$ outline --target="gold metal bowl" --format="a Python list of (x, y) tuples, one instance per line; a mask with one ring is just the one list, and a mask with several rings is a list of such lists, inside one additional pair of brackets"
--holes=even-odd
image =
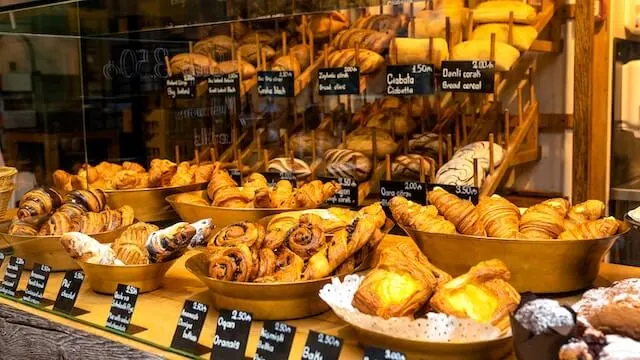
[(176, 214), (165, 199), (171, 195), (198, 190), (205, 189), (208, 183), (199, 183), (182, 186), (124, 190), (106, 190), (105, 192), (108, 196), (107, 203), (112, 208), (118, 208), (127, 205), (131, 206), (134, 210), (135, 215), (138, 220), (145, 222), (156, 222), (170, 220), (177, 218)]
[[(182, 220), (192, 223), (205, 218), (211, 218), (216, 226), (214, 233), (227, 226), (240, 221), (257, 222), (261, 219), (270, 216), (285, 212), (295, 211), (297, 209), (238, 208), (231, 208), (208, 206), (185, 203), (176, 201), (177, 194), (166, 197), (166, 201), (171, 204)], [(207, 198), (206, 191), (194, 191), (187, 193), (198, 197)]]
[(520, 292), (530, 291), (536, 293), (560, 293), (584, 289), (592, 285), (598, 274), (601, 261), (617, 239), (621, 238), (628, 230), (607, 238), (587, 240), (539, 240), (490, 238), (473, 236), (429, 233), (418, 231), (403, 227), (433, 264), (455, 276), (465, 273), (473, 266), (482, 261), (496, 258), (502, 260), (512, 273), (510, 283)]
[(110, 295), (114, 293), (118, 284), (122, 284), (131, 285), (139, 288), (141, 293), (149, 292), (155, 290), (161, 286), (165, 274), (177, 259), (166, 262), (143, 265), (133, 265), (121, 266), (94, 264), (76, 260), (77, 264), (82, 268), (87, 278), (90, 288), (96, 292)]
[[(69, 256), (60, 243), (61, 236), (33, 236), (11, 235), (7, 233), (9, 225), (9, 223), (5, 223), (0, 226), (0, 237), (5, 241), (13, 248), (15, 255), (24, 259), (26, 269), (32, 269), (35, 263), (48, 265), (54, 271), (62, 271), (75, 270), (79, 269), (78, 264)], [(101, 243), (111, 243), (129, 226), (125, 226), (113, 231), (90, 235)]]

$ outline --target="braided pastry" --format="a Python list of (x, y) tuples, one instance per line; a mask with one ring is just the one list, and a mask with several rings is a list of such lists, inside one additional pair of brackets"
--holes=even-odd
[(442, 188), (436, 187), (428, 195), (429, 202), (434, 205), (443, 216), (454, 224), (459, 232), (466, 235), (485, 236), (486, 234), (478, 212), (474, 205), (470, 201), (461, 199), (454, 195), (449, 193)]
[(236, 246), (224, 248), (210, 256), (209, 261), (209, 267), (208, 272), (210, 277), (218, 280), (244, 282), (250, 281), (250, 277), (253, 271), (252, 251), (245, 244), (240, 244)]
[(257, 223), (243, 222), (239, 222), (222, 228), (211, 240), (208, 246), (210, 249), (214, 249), (218, 247), (230, 247), (242, 244), (250, 248), (254, 248), (259, 249), (263, 247), (263, 243), (265, 236), (265, 230), (263, 226)]
[(513, 239), (518, 237), (519, 230), (520, 212), (518, 208), (509, 201), (498, 195), (493, 195), (490, 197), (484, 197), (480, 199), (477, 210), (480, 215), (480, 220), (484, 225), (487, 236), (492, 237), (509, 239)]
[(28, 191), (21, 199), (17, 213), (17, 219), (25, 219), (33, 216), (48, 215), (62, 204), (62, 199), (59, 193), (55, 189), (49, 188), (39, 188)]

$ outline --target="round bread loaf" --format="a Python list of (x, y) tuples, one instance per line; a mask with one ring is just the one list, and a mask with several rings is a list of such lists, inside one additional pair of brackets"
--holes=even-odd
[(372, 165), (370, 159), (362, 153), (346, 149), (331, 149), (326, 152), (324, 156), (326, 167), (326, 172), (331, 176), (341, 178), (353, 178), (359, 181), (364, 181), (368, 179), (372, 170)]

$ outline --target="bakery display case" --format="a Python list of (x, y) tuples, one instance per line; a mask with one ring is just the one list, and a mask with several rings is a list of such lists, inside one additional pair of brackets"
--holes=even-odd
[[(438, 0), (416, 1), (350, 0), (164, 1), (76, 0), (68, 1), (0, 1), (0, 146), (6, 167), (0, 170), (0, 204), (5, 213), (0, 228), (1, 250), (0, 317), (25, 316), (26, 320), (11, 342), (0, 333), (0, 358), (16, 358), (30, 345), (21, 339), (35, 337), (43, 346), (35, 357), (47, 358), (72, 351), (79, 357), (258, 359), (511, 359), (544, 358), (581, 359), (585, 350), (597, 355), (616, 350), (620, 336), (627, 352), (638, 348), (637, 333), (610, 323), (587, 303), (598, 293), (637, 294), (637, 280), (615, 281), (638, 276), (636, 269), (604, 262), (619, 258), (620, 243), (631, 242), (640, 222), (638, 211), (615, 211), (594, 177), (602, 159), (597, 129), (607, 124), (599, 114), (606, 104), (589, 102), (599, 83), (594, 66), (575, 50), (587, 46), (588, 60), (595, 61), (607, 18), (593, 16), (594, 7), (557, 0)], [(41, 316), (87, 346), (70, 345), (40, 329)]]

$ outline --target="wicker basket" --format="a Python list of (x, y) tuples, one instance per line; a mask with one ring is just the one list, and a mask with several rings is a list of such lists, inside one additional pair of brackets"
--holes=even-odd
[(17, 169), (12, 167), (0, 167), (0, 219), (4, 219), (6, 212), (13, 193), (15, 182), (15, 177), (17, 173)]

